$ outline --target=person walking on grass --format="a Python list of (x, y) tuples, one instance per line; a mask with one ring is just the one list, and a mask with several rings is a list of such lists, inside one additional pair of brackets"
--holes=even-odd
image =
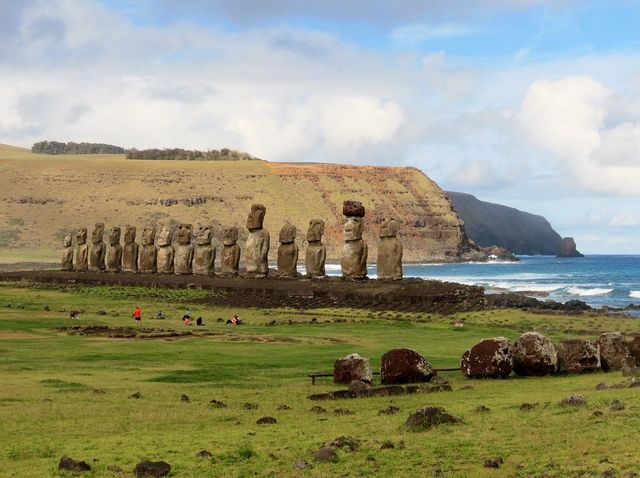
[(141, 320), (141, 309), (138, 307), (140, 306), (136, 306), (133, 313), (133, 318), (137, 323), (139, 327)]

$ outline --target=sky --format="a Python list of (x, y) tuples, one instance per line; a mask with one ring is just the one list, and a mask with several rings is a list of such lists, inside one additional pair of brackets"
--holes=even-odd
[(38, 140), (103, 142), (128, 147), (233, 148), (270, 161), (310, 161), (418, 167), (445, 189), (470, 193), (483, 200), (503, 204), (545, 216), (562, 236), (574, 236), (581, 253), (640, 254), (640, 0), (601, 1), (543, 0), (327, 0), (321, 1), (275, 0), (0, 0), (0, 143), (29, 147)]

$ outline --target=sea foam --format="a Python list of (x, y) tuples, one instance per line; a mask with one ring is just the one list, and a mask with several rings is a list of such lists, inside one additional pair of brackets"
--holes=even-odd
[(629, 292), (629, 297), (636, 298), (640, 298), (640, 291), (633, 291), (633, 290)]
[(584, 296), (595, 296), (606, 295), (612, 292), (615, 289), (609, 288), (587, 288), (573, 287), (569, 287), (566, 292), (571, 295)]

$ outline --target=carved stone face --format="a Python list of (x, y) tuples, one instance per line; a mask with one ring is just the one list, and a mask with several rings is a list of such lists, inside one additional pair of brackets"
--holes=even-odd
[(70, 247), (72, 244), (72, 238), (71, 234), (67, 234), (64, 238), (64, 247)]
[(115, 245), (119, 243), (120, 242), (121, 232), (121, 228), (117, 226), (113, 226), (111, 232), (109, 236), (109, 244), (111, 245)]
[(344, 225), (344, 241), (353, 241), (358, 240), (362, 238), (363, 226), (363, 217), (352, 216), (347, 218)]
[(182, 245), (186, 245), (191, 243), (191, 237), (192, 225), (183, 224), (179, 226), (178, 233), (178, 243)]
[(96, 223), (92, 232), (92, 242), (94, 243), (98, 243), (103, 241), (104, 231), (104, 223)]
[(165, 246), (170, 245), (172, 241), (173, 231), (172, 227), (167, 226), (163, 226), (158, 234), (157, 245), (160, 246)]
[(310, 221), (309, 226), (307, 232), (307, 236), (306, 238), (308, 242), (313, 242), (320, 241), (324, 232), (325, 222), (319, 219), (314, 219)]
[(156, 232), (156, 228), (152, 227), (150, 228), (144, 228), (143, 232), (142, 245), (148, 246), (149, 245), (153, 245), (155, 241)]
[(384, 218), (380, 225), (380, 230), (379, 235), (381, 238), (386, 237), (395, 237), (401, 226), (401, 221), (395, 218)]
[(87, 229), (86, 227), (82, 227), (77, 231), (76, 236), (76, 241), (78, 245), (81, 245), (86, 243), (87, 237)]
[(231, 228), (226, 228), (223, 233), (223, 244), (228, 246), (236, 244), (236, 243), (238, 239), (239, 232), (237, 227), (229, 227)]
[(125, 228), (125, 243), (128, 244), (135, 242), (136, 234), (136, 227), (127, 225)]
[(281, 229), (279, 235), (279, 242), (283, 244), (291, 243), (295, 241), (296, 233), (297, 231), (295, 226), (291, 224), (287, 223)]
[(198, 245), (206, 245), (211, 244), (212, 237), (211, 234), (211, 228), (207, 226), (201, 226), (198, 231), (198, 235), (197, 242)]
[(258, 230), (263, 228), (264, 217), (266, 213), (266, 207), (260, 204), (253, 204), (250, 212), (248, 217), (246, 226), (250, 231), (254, 230)]

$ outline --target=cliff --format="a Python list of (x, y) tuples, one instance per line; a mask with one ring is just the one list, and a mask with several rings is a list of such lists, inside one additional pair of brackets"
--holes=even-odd
[(252, 160), (203, 162), (158, 160), (150, 161), (127, 161), (123, 155), (68, 155), (46, 156), (34, 154), (24, 149), (0, 145), (0, 248), (47, 249), (56, 261), (64, 235), (83, 225), (90, 228), (97, 221), (104, 222), (108, 231), (111, 225), (137, 225), (140, 237), (142, 226), (185, 223), (213, 225), (214, 236), (219, 240), (224, 226), (236, 225), (242, 227), (241, 245), (246, 237), (245, 223), (251, 204), (258, 201), (267, 207), (265, 226), (271, 233), (271, 255), (276, 257), (278, 232), (287, 220), (298, 227), (298, 242), (303, 253), (305, 233), (310, 219), (319, 218), (326, 222), (325, 242), (330, 260), (338, 260), (342, 246), (342, 201), (355, 198), (366, 206), (365, 237), (370, 246), (369, 261), (375, 261), (378, 226), (382, 218), (388, 215), (398, 216), (404, 223), (400, 233), (404, 243), (404, 261), (433, 262), (462, 260), (471, 249), (464, 231), (463, 223), (453, 209), (445, 192), (422, 172), (414, 168), (358, 166), (302, 163), (272, 163)]

